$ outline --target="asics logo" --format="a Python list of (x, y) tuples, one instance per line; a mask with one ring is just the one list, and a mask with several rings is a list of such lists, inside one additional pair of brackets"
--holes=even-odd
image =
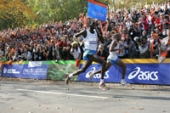
[[(97, 68), (93, 67), (90, 69), (91, 70), (86, 73), (86, 78), (89, 78), (91, 73), (93, 73), (97, 70), (95, 69)], [(108, 75), (109, 71), (106, 71), (105, 74), (104, 78), (107, 79), (109, 78), (109, 73)], [(100, 74), (96, 74), (92, 77), (95, 78), (101, 78), (101, 74), (99, 73)]]
[(137, 67), (133, 70), (135, 71), (133, 71), (128, 75), (128, 79), (135, 79), (133, 78), (138, 77), (139, 80), (150, 80), (154, 81), (158, 80), (158, 71), (142, 71), (140, 67)]

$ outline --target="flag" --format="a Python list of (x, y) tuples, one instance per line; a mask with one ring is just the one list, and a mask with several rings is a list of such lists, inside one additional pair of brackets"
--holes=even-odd
[(97, 19), (102, 21), (106, 21), (107, 9), (107, 5), (103, 3), (93, 0), (88, 0), (88, 17), (91, 18)]

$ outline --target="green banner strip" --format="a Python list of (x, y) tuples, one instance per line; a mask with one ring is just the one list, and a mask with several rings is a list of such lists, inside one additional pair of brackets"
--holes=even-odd
[[(67, 60), (63, 61), (65, 60), (60, 60), (56, 62), (56, 61), (51, 60), (49, 61), (42, 61), (42, 64), (50, 64), (48, 65), (53, 64), (63, 64), (61, 65), (70, 64), (75, 64), (75, 60)], [(29, 62), (30, 61), (25, 61), (21, 63), (24, 64), (28, 64)], [(18, 62), (17, 62), (13, 62), (16, 64), (22, 64)]]
[[(158, 60), (156, 59), (122, 59), (123, 62), (129, 64), (129, 63), (132, 64), (138, 63), (142, 64), (149, 63), (158, 63)], [(42, 64), (46, 64), (50, 65), (55, 64), (59, 64), (63, 65), (70, 64), (74, 64), (77, 62), (74, 60), (60, 60), (56, 62), (53, 60), (49, 60), (51, 61), (42, 61)], [(27, 64), (30, 62), (28, 61), (19, 61), (15, 62), (12, 62), (12, 64)], [(170, 58), (166, 58), (162, 63), (170, 63)], [(0, 62), (0, 63), (4, 64), (8, 64), (8, 61), (4, 61), (6, 62)], [(80, 63), (80, 64), (84, 64), (84, 63), (83, 59)], [(95, 64), (95, 62), (92, 63)]]
[(66, 60), (68, 61), (59, 60), (59, 61), (55, 63), (60, 64), (64, 64), (62, 65), (67, 64), (75, 64), (75, 61), (73, 60)]

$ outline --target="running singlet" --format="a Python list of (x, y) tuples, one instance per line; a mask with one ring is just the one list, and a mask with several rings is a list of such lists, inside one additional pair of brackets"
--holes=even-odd
[(89, 32), (91, 31), (87, 30), (87, 34), (86, 38), (83, 39), (84, 43), (85, 50), (95, 50), (96, 52), (98, 45), (98, 39), (96, 30), (95, 29), (93, 34)]
[[(117, 52), (119, 51), (115, 51), (113, 52), (109, 52), (108, 60), (117, 60), (118, 58)], [(113, 49), (119, 49), (120, 48), (120, 44), (116, 41), (117, 43), (116, 47)]]

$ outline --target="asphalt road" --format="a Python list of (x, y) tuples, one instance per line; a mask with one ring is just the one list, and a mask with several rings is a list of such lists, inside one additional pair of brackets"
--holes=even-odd
[(1, 79), (0, 84), (0, 113), (170, 113), (170, 86), (142, 85), (135, 85), (121, 86), (118, 84), (108, 84), (111, 90), (103, 91), (98, 88), (98, 83), (79, 83), (79, 82), (68, 84), (70, 85), (65, 85), (64, 82), (53, 81), (19, 80), (7, 80)]

